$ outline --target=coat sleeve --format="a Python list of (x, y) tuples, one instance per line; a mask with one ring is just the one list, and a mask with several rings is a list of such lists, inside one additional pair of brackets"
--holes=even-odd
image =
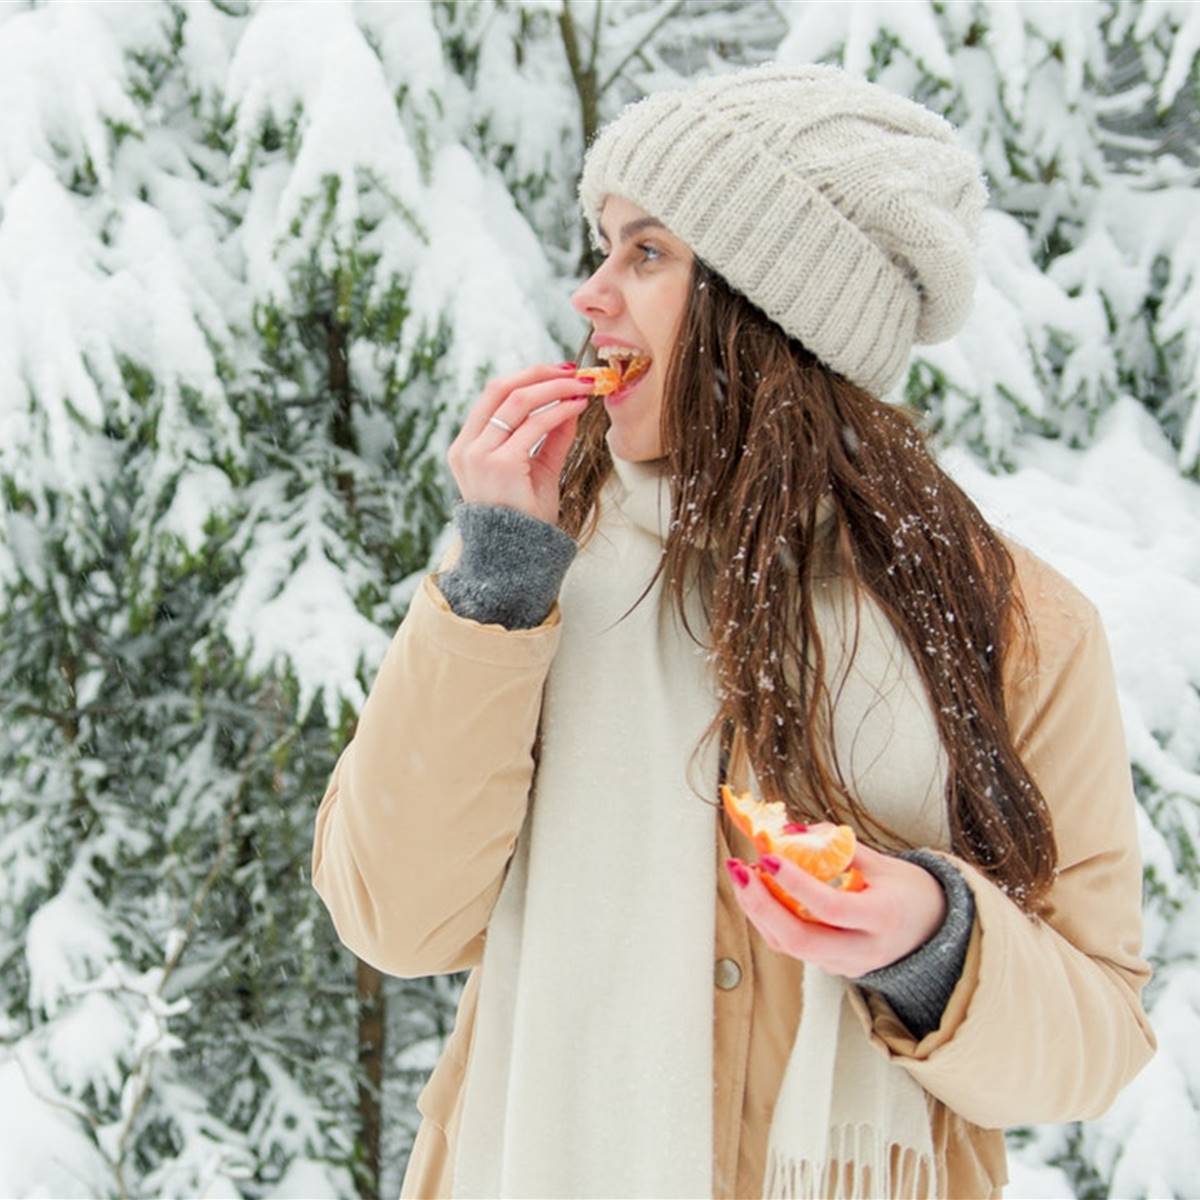
[(1051, 809), (1060, 865), (1044, 912), (1034, 919), (977, 869), (948, 854), (971, 886), (977, 913), (963, 971), (938, 1029), (916, 1042), (879, 996), (854, 1005), (876, 1043), (902, 1064), (928, 1092), (977, 1126), (1001, 1128), (1016, 1124), (1090, 1119), (1106, 1111), (1120, 1090), (1151, 1058), (1157, 1045), (1139, 998), (1151, 971), (1140, 955), (1142, 875), (1132, 781), (1109, 649), (1098, 613), (1087, 600), (1045, 564), (1037, 564), (1034, 585), (1026, 589), (1038, 650), (1038, 666), (1009, 687), (1009, 715), (1018, 751)]
[(424, 577), (379, 669), (351, 740), (339, 757), (316, 816), (311, 881), (329, 911), (340, 940), (359, 957), (385, 973), (408, 978), (465, 970), (481, 961), (484, 934), (526, 813), (543, 685), (562, 633), (557, 602), (540, 627), (514, 631), (457, 617), (436, 588), (436, 574)]

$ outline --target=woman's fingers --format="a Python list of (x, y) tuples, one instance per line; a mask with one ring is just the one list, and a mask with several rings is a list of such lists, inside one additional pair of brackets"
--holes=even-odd
[(785, 908), (767, 889), (756, 871), (751, 870), (745, 887), (734, 885), (740, 905), (771, 949), (798, 959), (812, 962), (829, 972), (843, 974), (856, 973), (857, 962), (863, 952), (868, 935), (858, 930), (841, 928), (828, 928), (816, 923), (799, 919)]
[[(828, 971), (855, 977), (903, 958), (927, 941), (944, 922), (947, 902), (941, 883), (925, 868), (901, 858), (864, 848), (852, 860), (868, 883), (863, 892), (846, 892), (819, 881), (781, 856), (763, 855), (752, 869), (731, 859), (730, 873), (746, 886), (737, 889), (739, 902), (772, 948), (818, 965)], [(801, 904), (814, 921), (801, 920), (773, 895), (762, 880), (768, 870), (778, 885)]]
[(578, 400), (570, 399), (556, 405), (558, 412), (550, 427), (537, 436), (527, 452), (536, 473), (540, 473), (548, 480), (552, 480), (556, 490), (566, 458), (577, 432), (579, 418), (583, 416), (591, 397), (586, 396)]
[[(556, 402), (561, 403), (575, 399), (585, 399), (591, 395), (591, 384), (570, 376), (527, 385), (510, 393), (492, 416), (511, 428), (511, 432), (489, 419), (475, 444), (487, 451), (506, 446), (516, 433), (530, 427), (544, 431), (548, 423), (533, 424), (539, 417), (552, 410)], [(518, 443), (527, 451), (529, 446), (519, 439)]]
[(568, 395), (542, 404), (531, 411), (509, 435), (497, 428), (502, 443), (494, 450), (496, 458), (513, 460), (519, 463), (530, 457), (530, 451), (537, 442), (542, 441), (553, 431), (584, 411), (589, 397)]
[(525, 370), (491, 380), (485, 386), (479, 399), (470, 411), (458, 437), (466, 444), (473, 443), (487, 427), (489, 418), (497, 414), (513, 392), (532, 385), (549, 381), (559, 381), (573, 378), (574, 364), (563, 364), (557, 365), (539, 364)]
[(858, 867), (864, 874), (885, 867), (894, 860), (893, 856), (878, 851), (866, 845), (860, 840), (856, 842), (854, 855), (850, 862), (850, 866)]
[[(843, 891), (819, 880), (786, 858), (773, 855), (768, 860), (779, 864), (779, 871), (773, 872), (776, 882), (799, 901), (802, 906), (818, 921), (844, 929), (862, 929), (871, 927), (871, 916), (864, 908), (870, 891), (860, 893)], [(756, 866), (761, 870), (765, 870), (760, 859)]]
[(553, 367), (541, 365), (489, 383), (450, 448), (446, 458), (465, 502), (510, 507), (554, 524), (558, 518), (558, 479), (576, 425), (572, 419), (582, 412), (593, 390), (590, 382), (574, 378), (572, 363)]

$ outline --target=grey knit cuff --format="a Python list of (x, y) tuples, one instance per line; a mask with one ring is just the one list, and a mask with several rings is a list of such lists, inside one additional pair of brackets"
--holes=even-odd
[(574, 539), (556, 526), (507, 506), (460, 503), (455, 506), (454, 519), (463, 540), (462, 556), (452, 569), (438, 576), (436, 584), (456, 615), (486, 624), (499, 624), (510, 630), (538, 627), (550, 612), (566, 572), (579, 548)]
[(961, 975), (975, 914), (973, 895), (962, 875), (953, 865), (929, 850), (905, 851), (898, 856), (929, 871), (940, 883), (946, 896), (947, 910), (943, 923), (930, 939), (902, 959), (850, 981), (882, 995), (916, 1040), (938, 1028), (950, 997)]

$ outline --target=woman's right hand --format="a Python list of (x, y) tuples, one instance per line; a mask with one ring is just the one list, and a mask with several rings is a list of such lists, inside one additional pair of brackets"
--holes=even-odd
[[(574, 378), (574, 363), (557, 366), (541, 365), (489, 382), (448, 452), (447, 460), (465, 502), (510, 507), (555, 525), (559, 514), (559, 478), (581, 414), (594, 388), (591, 382)], [(491, 421), (494, 416), (511, 427), (511, 433)]]

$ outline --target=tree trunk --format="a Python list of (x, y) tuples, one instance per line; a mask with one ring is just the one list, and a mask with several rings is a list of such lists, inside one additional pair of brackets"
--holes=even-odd
[[(342, 315), (335, 311), (321, 315), (326, 337), (327, 381), (334, 404), (331, 422), (331, 440), (339, 449), (356, 452), (356, 441), (353, 425), (353, 390), (351, 385), (348, 356), (349, 328)], [(353, 477), (349, 472), (339, 471), (336, 476), (336, 484), (345, 501), (348, 513), (353, 517), (357, 508)], [(343, 268), (335, 277), (338, 290), (343, 288)]]
[[(588, 62), (584, 62), (577, 30), (569, 0), (563, 0), (559, 21), (564, 49), (579, 100), (582, 141), (585, 153), (598, 129), (598, 112), (599, 90), (596, 67), (602, 0), (597, 0), (594, 15), (591, 51)], [(580, 274), (590, 275), (595, 268), (586, 219), (581, 219), (583, 233), (581, 242), (582, 248), (578, 270)]]
[(358, 1064), (360, 1069), (358, 1089), (358, 1108), (361, 1138), (364, 1155), (363, 1163), (366, 1179), (361, 1193), (365, 1200), (379, 1200), (381, 1171), (382, 1089), (384, 1072), (386, 999), (382, 988), (383, 976), (373, 968), (359, 959), (357, 966), (358, 1023), (357, 1030)]

